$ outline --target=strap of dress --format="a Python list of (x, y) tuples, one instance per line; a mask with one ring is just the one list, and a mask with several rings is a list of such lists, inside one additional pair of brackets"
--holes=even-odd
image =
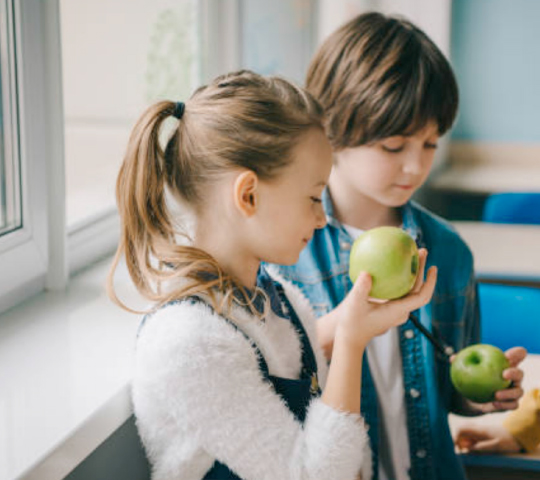
[(276, 282), (274, 284), (280, 298), (282, 304), (286, 309), (287, 311), (283, 313), (285, 317), (290, 319), (291, 323), (296, 330), (302, 343), (302, 374), (304, 378), (310, 378), (317, 374), (318, 369), (315, 355), (307, 334), (304, 327), (297, 314), (286, 295), (283, 287), (280, 283)]

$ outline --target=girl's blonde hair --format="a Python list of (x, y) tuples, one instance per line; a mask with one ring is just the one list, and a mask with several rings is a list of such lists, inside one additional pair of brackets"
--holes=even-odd
[[(169, 101), (158, 102), (145, 111), (134, 127), (117, 181), (116, 197), (121, 220), (121, 232), (119, 244), (108, 278), (107, 291), (116, 303), (130, 311), (118, 298), (114, 290), (113, 279), (118, 262), (124, 255), (130, 276), (138, 291), (146, 298), (159, 305), (191, 295), (204, 294), (209, 296), (217, 312), (222, 312), (226, 301), (228, 306), (238, 296), (231, 294), (236, 290), (248, 298), (245, 291), (235, 279), (226, 274), (208, 253), (189, 245), (189, 235), (171, 214), (166, 201), (166, 194), (189, 205), (195, 213), (205, 203), (204, 191), (222, 173), (239, 168), (252, 170), (262, 180), (272, 180), (291, 161), (290, 152), (305, 132), (312, 128), (323, 128), (321, 107), (306, 91), (278, 77), (264, 77), (246, 70), (220, 76), (208, 85), (198, 88), (185, 104), (184, 112), (163, 148), (160, 142), (163, 124), (175, 111), (176, 103)], [(223, 294), (220, 303), (216, 299), (216, 291)]]

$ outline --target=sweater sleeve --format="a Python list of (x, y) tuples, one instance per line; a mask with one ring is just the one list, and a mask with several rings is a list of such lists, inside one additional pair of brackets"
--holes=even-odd
[(510, 413), (505, 419), (503, 425), (528, 452), (534, 451), (540, 444), (540, 389), (533, 389), (525, 394), (517, 410)]
[[(157, 459), (160, 447), (170, 452), (170, 446), (190, 444), (189, 448), (200, 448), (224, 464), (245, 480), (277, 479), (314, 480), (355, 479), (360, 471), (369, 472), (371, 459), (367, 448), (368, 438), (362, 416), (335, 411), (318, 399), (311, 401), (304, 425), (299, 423), (260, 372), (255, 350), (241, 334), (203, 306), (184, 306), (167, 308), (156, 314), (141, 332), (137, 348), (137, 363), (134, 384), (134, 400), (138, 424), (146, 433), (147, 447)], [(148, 424), (152, 418), (158, 425)], [(161, 433), (169, 438), (160, 438)]]

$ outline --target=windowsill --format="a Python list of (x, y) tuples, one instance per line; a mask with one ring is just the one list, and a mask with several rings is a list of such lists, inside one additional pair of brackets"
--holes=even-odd
[[(43, 480), (62, 478), (130, 416), (131, 412), (128, 391), (136, 334), (140, 317), (122, 310), (107, 298), (104, 286), (105, 279), (110, 263), (109, 259), (96, 264), (73, 278), (66, 292), (45, 292), (0, 316), (0, 480), (9, 480), (21, 476)], [(117, 275), (118, 289), (126, 301), (136, 298), (134, 292), (129, 292), (126, 268), (119, 268)]]

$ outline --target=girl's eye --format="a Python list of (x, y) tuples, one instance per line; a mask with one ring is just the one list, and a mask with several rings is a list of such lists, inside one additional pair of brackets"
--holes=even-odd
[(322, 199), (318, 197), (311, 197), (311, 200), (315, 203), (322, 203)]
[(426, 142), (425, 144), (425, 148), (430, 149), (437, 149), (438, 145), (437, 143), (432, 143)]
[(383, 144), (382, 147), (383, 150), (390, 153), (398, 153), (404, 150), (404, 145), (401, 145), (397, 147), (390, 147)]

